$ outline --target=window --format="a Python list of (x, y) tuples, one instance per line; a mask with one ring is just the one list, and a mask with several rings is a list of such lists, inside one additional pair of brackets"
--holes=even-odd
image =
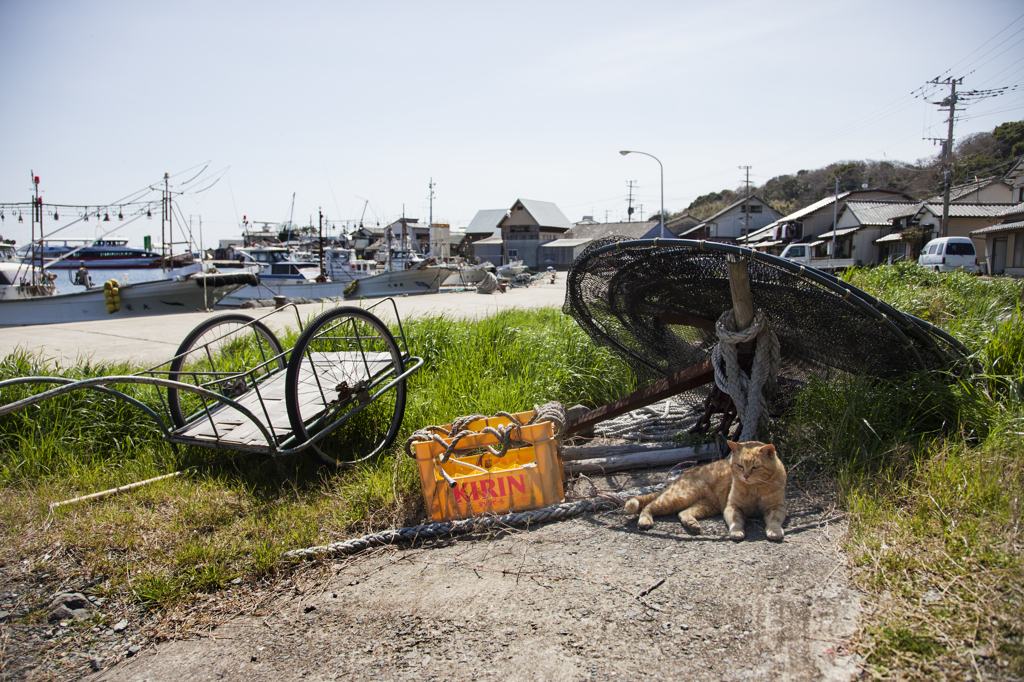
[(788, 255), (791, 257), (805, 257), (805, 246), (796, 246), (792, 247)]
[(972, 256), (976, 255), (973, 244), (957, 242), (951, 242), (947, 244), (946, 251), (946, 255), (951, 255)]
[(1016, 232), (1014, 235), (1014, 242), (1013, 267), (1024, 267), (1024, 232)]
[(762, 213), (762, 206), (758, 204), (745, 205), (746, 204), (741, 206), (741, 213), (747, 213), (749, 210), (749, 213)]
[(935, 254), (936, 250), (936, 245), (932, 245), (928, 247), (927, 252), (930, 256), (931, 255)]
[(518, 250), (516, 249), (509, 249), (508, 252), (508, 258), (511, 259), (517, 259), (518, 257)]

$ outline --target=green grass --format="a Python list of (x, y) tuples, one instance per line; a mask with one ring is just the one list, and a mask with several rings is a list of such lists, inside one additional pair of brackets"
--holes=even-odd
[[(425, 367), (412, 378), (402, 431), (390, 453), (339, 475), (317, 467), (302, 455), (279, 463), (257, 454), (224, 463), (226, 453), (192, 447), (170, 448), (146, 413), (103, 393), (81, 391), (0, 418), (0, 526), (7, 528), (8, 551), (26, 556), (57, 541), (79, 561), (79, 571), (109, 577), (103, 589), (159, 610), (223, 589), (232, 580), (260, 581), (288, 568), (282, 552), (418, 521), (423, 507), (416, 465), (400, 451), (405, 437), (415, 429), (466, 414), (526, 410), (550, 400), (598, 406), (635, 388), (632, 373), (605, 350), (596, 348), (571, 319), (552, 309), (526, 312), (508, 311), (474, 323), (437, 317), (405, 322), (412, 353), (426, 358)], [(32, 375), (80, 378), (132, 372), (142, 368), (84, 363), (62, 368), (40, 356), (17, 352), (0, 362), (0, 379)], [(47, 504), (198, 465), (204, 465), (179, 478), (161, 481), (102, 501), (58, 507), (50, 520)], [(162, 412), (164, 408), (156, 389), (127, 385), (117, 388)], [(4, 405), (48, 387), (21, 386), (2, 391)], [(294, 344), (296, 333), (281, 335), (286, 348)]]
[(1024, 483), (1024, 323), (1021, 313), (1021, 283), (1010, 279), (984, 279), (960, 273), (933, 273), (911, 264), (845, 272), (844, 278), (897, 307), (943, 327), (966, 343), (981, 370), (974, 378), (916, 375), (885, 381), (856, 377), (831, 383), (812, 382), (798, 397), (790, 413), (776, 428), (796, 471), (817, 472), (837, 481), (851, 522), (846, 544), (857, 584), (865, 591), (867, 607), (855, 650), (863, 656), (868, 676), (880, 679), (956, 679), (1024, 675), (1024, 535), (1021, 528), (1021, 500)]

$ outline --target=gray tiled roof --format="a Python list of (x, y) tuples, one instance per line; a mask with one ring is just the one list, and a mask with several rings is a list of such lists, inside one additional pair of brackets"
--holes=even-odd
[(521, 198), (517, 200), (529, 213), (538, 224), (543, 227), (551, 227), (569, 229), (573, 227), (573, 225), (555, 203)]
[[(1002, 203), (951, 203), (949, 207), (949, 216), (960, 218), (988, 218), (1000, 216), (1012, 204)], [(936, 203), (923, 203), (917, 213), (925, 211), (929, 212), (936, 216), (941, 216), (943, 211), (942, 202)]]
[(1003, 232), (1014, 231), (1024, 229), (1024, 221), (1017, 221), (1019, 222), (1004, 223), (984, 228), (970, 232), (970, 236), (978, 236)]
[(494, 233), (502, 219), (507, 215), (507, 209), (489, 209), (478, 211), (470, 223), (465, 229), (466, 234)]
[(845, 209), (852, 212), (862, 226), (885, 226), (890, 225), (893, 219), (906, 217), (914, 215), (920, 206), (918, 202), (897, 201), (892, 202), (878, 201), (862, 201), (850, 200), (845, 205)]
[(582, 225), (575, 225), (565, 236), (569, 238), (594, 240), (614, 236), (621, 236), (636, 239), (640, 238), (659, 225), (658, 221), (645, 221), (624, 222), (602, 223)]

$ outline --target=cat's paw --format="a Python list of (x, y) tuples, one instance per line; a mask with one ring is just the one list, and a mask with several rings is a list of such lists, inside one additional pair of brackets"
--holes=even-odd
[(650, 517), (640, 516), (638, 520), (638, 529), (645, 530), (651, 528), (654, 524), (654, 520)]
[(769, 526), (766, 530), (767, 537), (771, 540), (776, 541), (781, 541), (784, 536), (784, 532), (780, 525), (780, 527), (774, 528)]
[(626, 514), (637, 514), (640, 510), (640, 504), (638, 498), (632, 498), (625, 504), (623, 509)]
[(742, 530), (734, 530), (729, 533), (729, 538), (735, 541), (740, 541), (745, 539), (745, 532)]

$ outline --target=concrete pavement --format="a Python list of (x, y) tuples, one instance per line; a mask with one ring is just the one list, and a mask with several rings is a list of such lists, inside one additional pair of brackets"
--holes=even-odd
[[(225, 310), (212, 313), (188, 313), (121, 320), (103, 320), (45, 325), (0, 328), (0, 359), (18, 349), (41, 353), (46, 358), (66, 365), (88, 358), (95, 363), (130, 362), (147, 366), (153, 366), (172, 357), (179, 344), (189, 332), (204, 320)], [(455, 318), (482, 318), (506, 309), (525, 309), (562, 306), (565, 296), (565, 275), (561, 273), (558, 281), (486, 295), (469, 292), (445, 293), (400, 297), (395, 299), (401, 320), (442, 314)], [(302, 319), (306, 319), (334, 305), (359, 305), (366, 308), (383, 299), (367, 299), (359, 302), (303, 304), (296, 307)], [(279, 312), (264, 321), (275, 330), (296, 325), (295, 313), (290, 308)], [(252, 317), (258, 317), (271, 312), (270, 307), (240, 311)], [(374, 311), (387, 320), (391, 307), (385, 304)]]

